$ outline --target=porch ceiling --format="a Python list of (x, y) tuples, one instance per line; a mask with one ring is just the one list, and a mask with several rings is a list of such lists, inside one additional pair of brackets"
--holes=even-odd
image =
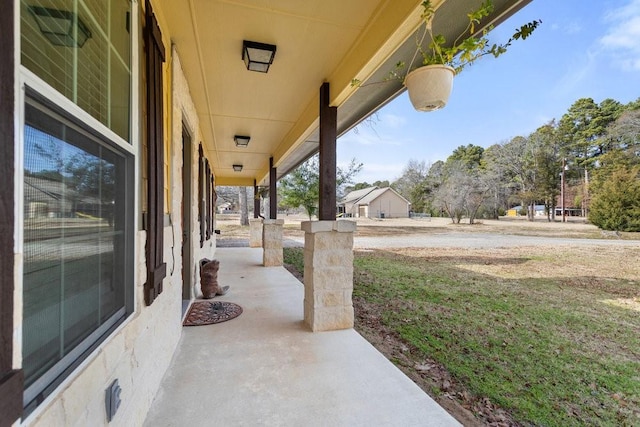
[[(331, 104), (338, 107), (338, 133), (342, 134), (402, 91), (400, 82), (392, 81), (356, 89), (350, 86), (351, 79), (381, 81), (397, 61), (403, 59), (408, 63), (415, 51), (415, 33), (420, 24), (421, 0), (157, 0), (161, 7), (153, 9), (168, 26), (182, 64), (200, 120), (204, 147), (211, 162), (217, 185), (253, 185), (254, 178), (259, 185), (268, 185), (269, 158), (273, 156), (279, 179), (318, 150), (318, 94), (321, 84), (326, 81), (331, 84)], [(482, 0), (432, 0), (439, 9), (434, 27), (436, 31), (445, 33), (458, 31), (464, 25), (468, 9), (479, 4)], [(241, 54), (243, 39), (278, 45), (274, 61), (267, 74), (246, 71)], [(494, 24), (506, 18), (531, 0), (494, 0), (495, 9)], [(233, 135), (247, 135), (252, 138), (247, 148), (236, 148)], [(242, 172), (234, 172), (232, 164), (243, 164)]]

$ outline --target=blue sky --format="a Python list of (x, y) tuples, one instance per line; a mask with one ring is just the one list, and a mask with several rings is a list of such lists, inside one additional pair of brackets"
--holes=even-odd
[(539, 18), (543, 22), (528, 40), (515, 42), (506, 53), (498, 58), (486, 57), (456, 76), (449, 103), (443, 110), (427, 113), (416, 112), (411, 106), (406, 92), (378, 112), (371, 125), (362, 124), (338, 140), (338, 166), (345, 166), (352, 157), (365, 165), (355, 182), (397, 179), (410, 159), (431, 163), (446, 159), (457, 146), (471, 144), (485, 147), (506, 141), (517, 135), (527, 135), (552, 119), (559, 119), (577, 99), (587, 97), (598, 103), (609, 97), (625, 104), (640, 97), (640, 0), (533, 0), (530, 4), (491, 32), (490, 39), (500, 43), (507, 40), (517, 26)]

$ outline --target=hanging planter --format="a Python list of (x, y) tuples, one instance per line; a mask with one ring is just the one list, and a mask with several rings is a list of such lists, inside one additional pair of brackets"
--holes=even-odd
[[(417, 42), (416, 51), (408, 67), (403, 61), (398, 62), (394, 70), (390, 71), (388, 79), (402, 79), (409, 92), (410, 99), (414, 107), (419, 111), (433, 111), (444, 107), (448, 100), (452, 87), (454, 76), (483, 56), (488, 55), (497, 57), (506, 52), (514, 40), (523, 40), (529, 37), (542, 21), (535, 20), (523, 25), (503, 44), (490, 44), (487, 35), (494, 26), (488, 25), (481, 29), (476, 28), (492, 16), (494, 9), (491, 0), (486, 0), (475, 10), (470, 11), (467, 15), (469, 21), (464, 31), (455, 39), (448, 42), (442, 34), (433, 35), (432, 24), (436, 12), (430, 0), (422, 0), (423, 11), (421, 16), (424, 21), (424, 32)], [(351, 86), (360, 86), (362, 82), (358, 79), (352, 79)], [(411, 70), (405, 77), (404, 69)], [(415, 60), (421, 57), (421, 61)]]
[(434, 111), (443, 108), (446, 104), (448, 100), (452, 89), (455, 70), (449, 66), (440, 64), (424, 66), (416, 69), (409, 73), (405, 79), (404, 83), (407, 88), (411, 102), (414, 108), (419, 111)]
[[(454, 75), (458, 73), (478, 59), (486, 55), (497, 57), (506, 51), (513, 41), (519, 39), (525, 40), (537, 27), (542, 21), (535, 20), (520, 27), (505, 44), (490, 44), (486, 36), (492, 27), (477, 31), (476, 26), (493, 13), (493, 5), (491, 0), (485, 0), (477, 10), (470, 11), (467, 15), (469, 22), (464, 32), (451, 44), (447, 44), (445, 37), (439, 34), (435, 36), (432, 31), (432, 26), (435, 10), (432, 6), (430, 0), (422, 1), (423, 10), (422, 17), (425, 22), (425, 31), (422, 38), (418, 43), (416, 55), (422, 56), (422, 65), (407, 74), (404, 83), (408, 90), (410, 99), (414, 107), (420, 111), (433, 111), (445, 107), (452, 89)], [(423, 41), (428, 35), (428, 45), (424, 48)]]

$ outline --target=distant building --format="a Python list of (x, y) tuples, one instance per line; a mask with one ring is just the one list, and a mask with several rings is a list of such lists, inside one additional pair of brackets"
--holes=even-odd
[[(506, 215), (508, 216), (515, 217), (521, 214), (519, 213), (523, 211), (526, 215), (526, 209), (527, 211), (528, 207), (524, 207), (521, 205), (512, 208), (507, 211)], [(535, 205), (534, 208), (534, 216), (546, 216), (546, 214), (545, 205)]]
[(411, 203), (390, 187), (380, 188), (374, 186), (363, 189), (354, 191), (348, 194), (338, 205), (338, 211), (347, 217), (386, 218), (408, 218), (411, 205)]
[(233, 205), (231, 203), (227, 202), (224, 202), (217, 205), (217, 209), (219, 214), (229, 213), (233, 211), (232, 209)]

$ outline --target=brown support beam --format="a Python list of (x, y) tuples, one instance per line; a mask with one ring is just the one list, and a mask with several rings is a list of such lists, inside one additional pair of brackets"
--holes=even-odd
[(14, 161), (15, 157), (14, 110), (14, 85), (15, 81), (14, 66), (14, 5), (18, 2), (10, 1), (3, 1), (3, 10), (0, 14), (0, 426), (10, 425), (22, 416), (23, 371), (13, 369), (14, 267), (14, 209), (15, 205), (14, 194)]
[(276, 171), (277, 173), (276, 167), (273, 166), (273, 156), (270, 159), (270, 171), (269, 194), (269, 204), (270, 210), (269, 215), (269, 219), (277, 219), (277, 198), (276, 175)]
[(324, 82), (320, 89), (320, 110), (319, 114), (320, 122), (319, 136), (320, 134), (319, 155), (319, 220), (329, 220), (334, 221), (336, 218), (336, 187), (337, 161), (336, 157), (337, 125), (337, 107), (330, 107), (330, 86), (328, 82)]
[(260, 212), (260, 199), (259, 190), (255, 178), (254, 180), (254, 210), (253, 215), (254, 213), (254, 218), (259, 218)]

